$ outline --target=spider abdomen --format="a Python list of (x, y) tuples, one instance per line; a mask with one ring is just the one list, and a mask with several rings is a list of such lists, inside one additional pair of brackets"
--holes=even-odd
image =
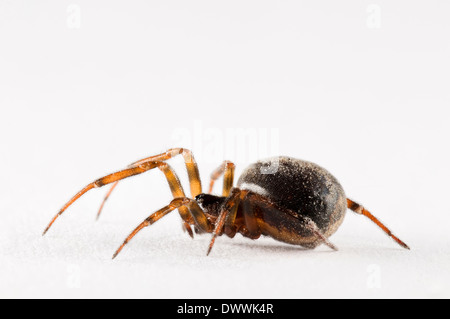
[[(237, 185), (239, 189), (251, 191), (267, 198), (278, 207), (288, 209), (297, 213), (302, 216), (308, 217), (315, 222), (327, 238), (334, 233), (342, 222), (347, 208), (346, 197), (342, 187), (336, 178), (323, 168), (313, 163), (289, 157), (280, 156), (256, 162), (245, 169), (238, 181)], [(262, 227), (270, 236), (282, 241), (300, 244), (306, 246), (316, 246), (305, 239), (305, 235), (292, 219), (276, 215), (277, 210), (265, 210), (265, 215)]]

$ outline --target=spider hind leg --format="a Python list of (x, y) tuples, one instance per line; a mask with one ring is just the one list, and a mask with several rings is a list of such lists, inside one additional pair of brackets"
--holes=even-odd
[(410, 250), (409, 246), (393, 234), (389, 229), (367, 210), (361, 205), (347, 198), (347, 207), (351, 210), (358, 214), (366, 216), (368, 218), (384, 231), (385, 233), (393, 239), (401, 246), (406, 249)]

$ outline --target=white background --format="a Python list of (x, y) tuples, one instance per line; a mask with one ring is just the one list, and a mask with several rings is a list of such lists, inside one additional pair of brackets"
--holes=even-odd
[[(249, 1), (95, 1), (0, 1), (0, 297), (113, 298), (415, 298), (450, 297), (449, 170), (450, 5), (448, 1)], [(67, 210), (43, 238), (41, 232), (60, 207), (86, 184), (143, 157), (159, 153), (171, 147), (191, 147), (199, 163), (204, 189), (208, 185), (210, 172), (225, 158), (237, 162), (236, 176), (250, 163), (263, 155), (287, 155), (313, 161), (328, 169), (338, 178), (349, 196), (365, 205), (411, 247), (410, 252), (400, 247), (367, 219), (349, 212), (341, 228), (329, 239), (341, 249), (336, 253), (323, 246), (308, 251), (266, 238), (253, 241), (238, 235), (233, 239), (219, 237), (210, 256), (205, 257), (210, 235), (190, 239), (182, 232), (177, 212), (138, 234), (113, 262), (110, 257), (130, 231), (151, 213), (172, 199), (165, 179), (158, 170), (122, 182), (106, 204), (103, 216), (95, 223), (95, 214), (107, 189), (92, 190)], [(249, 144), (242, 129), (258, 137), (255, 150), (244, 153), (238, 141)], [(188, 191), (187, 179), (181, 158), (170, 160)]]

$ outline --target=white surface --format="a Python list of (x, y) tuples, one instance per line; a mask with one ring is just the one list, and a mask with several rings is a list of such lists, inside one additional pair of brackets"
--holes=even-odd
[[(168, 3), (136, 1), (126, 6), (112, 1), (67, 3), (54, 0), (41, 5), (30, 1), (0, 1), (0, 138), (1, 144), (0, 199), (0, 297), (52, 297), (193, 298), (197, 297), (278, 298), (341, 297), (349, 298), (450, 297), (449, 252), (449, 132), (449, 3), (440, 1), (317, 2), (233, 1), (175, 1)], [(205, 189), (209, 174), (225, 158), (237, 163), (237, 176), (250, 163), (262, 155), (287, 155), (313, 161), (331, 171), (341, 182), (349, 196), (365, 205), (413, 249), (404, 251), (367, 220), (349, 212), (340, 230), (330, 238), (341, 250), (332, 253), (326, 246), (310, 251), (275, 242), (269, 238), (252, 241), (237, 235), (235, 239), (219, 238), (209, 258), (205, 256), (210, 236), (198, 236), (194, 241), (182, 232), (176, 212), (137, 235), (113, 262), (110, 257), (128, 233), (150, 213), (168, 203), (171, 194), (160, 172), (152, 172), (122, 182), (106, 205), (102, 218), (95, 223), (95, 214), (106, 189), (93, 190), (72, 206), (43, 238), (41, 232), (63, 203), (88, 182), (137, 160), (175, 146), (192, 148), (199, 163)], [(232, 135), (243, 137), (242, 129), (261, 138), (247, 154)], [(181, 159), (173, 159), (171, 163), (188, 189)], [(379, 28), (373, 28), (372, 13), (380, 11)]]

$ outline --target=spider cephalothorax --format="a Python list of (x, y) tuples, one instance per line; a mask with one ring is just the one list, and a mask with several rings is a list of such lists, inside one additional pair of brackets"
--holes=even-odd
[[(197, 233), (213, 233), (207, 254), (211, 252), (216, 236), (224, 234), (233, 238), (237, 232), (250, 239), (257, 239), (262, 235), (269, 236), (280, 241), (309, 248), (313, 248), (322, 243), (336, 250), (337, 249), (328, 239), (338, 228), (342, 222), (347, 208), (372, 220), (399, 244), (403, 247), (410, 249), (407, 245), (391, 233), (392, 232), (362, 206), (347, 198), (342, 187), (334, 176), (317, 164), (293, 158), (282, 156), (260, 161), (249, 166), (238, 179), (237, 187), (233, 187), (235, 165), (229, 161), (225, 161), (212, 173), (208, 193), (203, 193), (198, 168), (191, 151), (181, 148), (173, 148), (163, 153), (140, 160), (131, 164), (125, 169), (100, 178), (85, 187), (63, 206), (44, 231), (44, 235), (59, 215), (63, 213), (68, 207), (90, 189), (112, 184), (101, 205), (97, 215), (99, 216), (105, 202), (119, 181), (125, 178), (142, 173), (157, 167), (165, 174), (174, 198), (169, 204), (149, 216), (128, 236), (112, 257), (117, 255), (133, 236), (143, 228), (152, 224), (177, 208), (183, 221), (183, 228), (193, 237), (192, 226)], [(189, 179), (191, 197), (187, 197), (176, 174), (165, 161), (179, 154), (183, 156)], [(223, 188), (221, 196), (211, 194), (215, 181), (223, 175)]]

